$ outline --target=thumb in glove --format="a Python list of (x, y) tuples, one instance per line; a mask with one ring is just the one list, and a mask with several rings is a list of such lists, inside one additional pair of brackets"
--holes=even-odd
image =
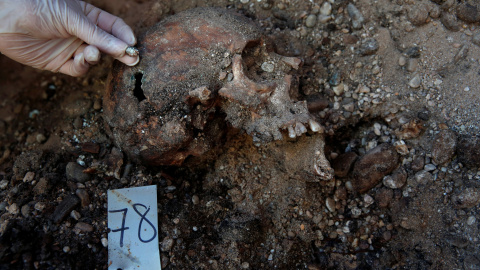
[(138, 56), (132, 57), (124, 54), (126, 47), (136, 44), (136, 39), (130, 27), (121, 19), (82, 1), (72, 0), (22, 0), (16, 1), (0, 0), (0, 51), (9, 57), (21, 63), (35, 67), (76, 76), (85, 74), (88, 70), (89, 66), (98, 62), (100, 58), (100, 51), (111, 55), (120, 61), (128, 65), (135, 65), (140, 60)]

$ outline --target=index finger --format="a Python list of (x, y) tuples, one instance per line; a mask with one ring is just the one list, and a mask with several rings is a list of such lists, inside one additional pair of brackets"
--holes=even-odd
[(101, 28), (103, 30), (122, 40), (130, 46), (136, 45), (136, 39), (132, 29), (120, 18), (98, 8), (88, 3), (81, 1), (79, 1), (84, 11), (85, 16), (94, 24)]

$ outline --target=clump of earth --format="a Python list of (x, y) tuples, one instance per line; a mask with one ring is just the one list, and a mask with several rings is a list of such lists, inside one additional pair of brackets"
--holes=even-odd
[[(297, 90), (289, 93), (293, 102), (305, 102), (310, 118), (324, 127), (323, 134), (308, 132), (295, 136), (274, 140), (256, 140), (253, 132), (227, 120), (228, 111), (215, 110), (213, 126), (222, 128), (214, 139), (218, 147), (209, 147), (199, 155), (190, 155), (174, 166), (147, 164), (122, 151), (105, 119), (103, 100), (114, 61), (106, 57), (83, 78), (75, 78), (25, 67), (1, 56), (0, 159), (0, 269), (108, 269), (107, 190), (157, 184), (159, 237), (162, 269), (480, 269), (479, 244), (480, 165), (479, 108), (478, 70), (480, 63), (480, 5), (474, 1), (433, 0), (325, 1), (264, 0), (154, 1), (147, 0), (125, 1), (88, 1), (122, 18), (139, 34), (166, 18), (195, 7), (218, 7), (237, 12), (256, 25), (272, 43), (276, 54), (303, 60), (295, 74)], [(333, 170), (334, 177), (320, 179), (311, 170), (316, 148), (321, 150)], [(262, 65), (267, 76), (270, 65)], [(226, 68), (225, 81), (232, 71)]]

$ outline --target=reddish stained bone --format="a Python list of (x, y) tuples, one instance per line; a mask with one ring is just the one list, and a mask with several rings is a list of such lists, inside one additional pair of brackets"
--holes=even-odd
[[(181, 165), (188, 156), (199, 156), (220, 143), (220, 139), (227, 128), (225, 120), (232, 126), (243, 130), (252, 136), (255, 142), (266, 142), (283, 139), (282, 132), (293, 138), (307, 132), (307, 125), (314, 133), (322, 129), (309, 115), (305, 101), (293, 101), (289, 95), (297, 90), (291, 87), (295, 77), (289, 73), (301, 65), (301, 60), (294, 57), (284, 57), (272, 52), (257, 26), (245, 17), (223, 9), (211, 8), (200, 8), (183, 12), (170, 17), (156, 25), (139, 37), (138, 45), (141, 61), (136, 67), (130, 67), (116, 62), (109, 78), (104, 98), (104, 116), (108, 130), (116, 145), (124, 151), (132, 161), (155, 165)], [(274, 72), (264, 72), (260, 68), (265, 61), (274, 64)], [(318, 166), (324, 167), (323, 163), (315, 161), (319, 165), (311, 170), (319, 174)], [(249, 61), (247, 70), (243, 68), (243, 57)], [(233, 73), (233, 80), (228, 81), (226, 74)], [(218, 115), (227, 115), (225, 119)]]
[[(144, 34), (139, 36), (138, 47), (142, 61), (135, 67), (129, 67), (116, 63), (109, 78), (104, 99), (104, 117), (115, 143), (134, 161), (154, 165), (180, 165), (188, 155), (200, 155), (218, 142), (217, 138), (225, 128), (220, 129), (216, 122), (212, 123), (208, 122), (209, 114), (215, 113), (216, 109), (211, 109), (223, 82), (218, 80), (218, 75), (225, 67), (221, 65), (226, 52), (230, 55), (241, 52), (247, 43), (260, 41), (261, 36), (257, 25), (240, 15), (223, 9), (206, 8), (186, 11), (170, 17), (149, 29)], [(190, 92), (201, 87), (210, 90), (211, 94), (190, 97)], [(145, 99), (141, 100), (133, 93), (136, 88), (143, 93)], [(199, 110), (195, 109), (198, 103), (204, 106)], [(141, 74), (141, 84), (137, 81)], [(200, 135), (195, 129), (203, 131)]]

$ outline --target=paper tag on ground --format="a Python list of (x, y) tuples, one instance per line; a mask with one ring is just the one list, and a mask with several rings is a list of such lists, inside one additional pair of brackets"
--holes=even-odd
[(156, 185), (151, 186), (112, 190), (108, 190), (108, 254), (109, 260), (108, 268), (113, 270), (148, 269), (154, 270), (161, 269), (158, 241), (157, 202), (157, 198)]

